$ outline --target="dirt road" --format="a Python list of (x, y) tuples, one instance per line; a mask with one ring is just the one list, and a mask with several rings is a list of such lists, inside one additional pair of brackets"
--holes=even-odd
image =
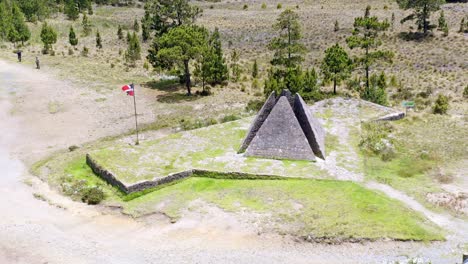
[[(47, 73), (37, 72), (30, 67), (0, 61), (0, 128), (2, 132), (0, 139), (0, 191), (2, 195), (0, 202), (0, 263), (379, 263), (403, 259), (407, 256), (421, 256), (432, 259), (433, 263), (456, 262), (460, 257), (453, 243), (434, 243), (430, 244), (393, 242), (381, 242), (332, 246), (295, 242), (290, 238), (271, 234), (259, 235), (245, 223), (233, 216), (212, 208), (205, 214), (190, 213), (175, 225), (161, 217), (155, 216), (136, 221), (125, 216), (101, 213), (93, 207), (71, 201), (49, 189), (46, 184), (29, 175), (27, 168), (31, 163), (55, 150), (97, 139), (103, 136), (123, 132), (131, 128), (132, 122), (128, 122), (130, 116), (118, 110), (130, 102), (121, 99), (120, 90), (103, 95), (84, 87), (77, 87), (69, 83), (56, 80)], [(142, 111), (142, 119), (151, 120), (151, 113)], [(107, 99), (98, 104), (94, 99), (103, 97)]]

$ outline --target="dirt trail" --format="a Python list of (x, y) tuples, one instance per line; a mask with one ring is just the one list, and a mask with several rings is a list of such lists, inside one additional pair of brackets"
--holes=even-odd
[[(2, 195), (0, 202), (0, 263), (381, 263), (387, 260), (402, 260), (404, 255), (430, 257), (434, 263), (445, 263), (447, 259), (446, 253), (453, 249), (450, 243), (434, 243), (427, 245), (420, 243), (382, 242), (332, 246), (293, 242), (290, 238), (267, 234), (259, 236), (231, 215), (215, 209), (213, 215), (192, 215), (175, 224), (170, 224), (165, 219), (151, 218), (137, 221), (124, 216), (104, 214), (90, 206), (73, 202), (49, 189), (47, 185), (30, 176), (24, 163), (28, 164), (55, 150), (65, 148), (72, 144), (80, 144), (106, 135), (118, 133), (130, 129), (132, 122), (127, 122), (131, 116), (122, 117), (121, 107), (125, 107), (125, 102), (118, 98), (120, 91), (110, 92), (102, 103), (93, 102), (96, 96), (105, 97), (89, 89), (75, 87), (69, 83), (55, 80), (50, 75), (21, 66), (0, 61), (0, 128), (2, 132), (0, 139), (0, 191)], [(62, 107), (54, 114), (49, 111), (50, 100), (56, 100)], [(49, 202), (34, 198), (33, 193), (41, 193)], [(142, 112), (143, 119), (151, 120), (151, 112)], [(448, 260), (458, 260), (458, 255), (450, 255)], [(32, 181), (32, 186), (24, 185), (23, 180)]]

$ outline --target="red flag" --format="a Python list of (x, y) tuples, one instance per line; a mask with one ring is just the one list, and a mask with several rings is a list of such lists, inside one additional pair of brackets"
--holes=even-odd
[(122, 91), (126, 92), (128, 94), (126, 95), (133, 96), (134, 96), (134, 89), (133, 85), (126, 85), (122, 87)]

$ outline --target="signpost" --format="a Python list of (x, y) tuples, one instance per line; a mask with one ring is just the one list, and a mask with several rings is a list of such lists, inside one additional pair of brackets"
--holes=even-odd
[(415, 102), (413, 101), (403, 101), (402, 104), (403, 108), (404, 106), (406, 111), (405, 114), (406, 116), (409, 108), (414, 109), (415, 107)]

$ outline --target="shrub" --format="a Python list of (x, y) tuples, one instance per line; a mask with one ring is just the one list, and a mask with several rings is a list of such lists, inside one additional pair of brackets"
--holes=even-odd
[(277, 4), (277, 9), (281, 9), (282, 8), (282, 4), (280, 3)]
[(463, 97), (466, 98), (468, 98), (468, 85), (466, 86), (465, 87), (463, 93)]
[(262, 3), (261, 7), (262, 9), (266, 9), (267, 7), (266, 3)]
[(260, 110), (264, 103), (262, 100), (250, 100), (247, 105), (246, 107), (246, 111), (249, 112), (256, 112)]
[(247, 10), (248, 9), (248, 5), (246, 4), (244, 4), (243, 9), (243, 10)]
[(89, 187), (91, 188), (87, 188), (82, 191), (81, 199), (82, 201), (88, 203), (86, 204), (94, 205), (99, 204), (105, 197), (104, 193), (100, 188), (96, 187)]
[(81, 54), (83, 57), (87, 57), (89, 53), (89, 49), (85, 46), (84, 46), (82, 51)]
[(389, 136), (393, 130), (393, 126), (388, 122), (370, 122), (363, 124), (362, 129), (361, 139), (359, 143), (359, 147), (365, 152), (379, 156), (382, 160), (387, 161), (391, 160), (396, 156), (393, 144), (393, 142)]
[(433, 111), (434, 114), (446, 114), (449, 106), (448, 98), (445, 96), (441, 94), (439, 94), (434, 106)]
[(235, 115), (228, 115), (224, 116), (221, 120), (220, 123), (224, 123), (234, 121), (239, 119), (241, 118)]

